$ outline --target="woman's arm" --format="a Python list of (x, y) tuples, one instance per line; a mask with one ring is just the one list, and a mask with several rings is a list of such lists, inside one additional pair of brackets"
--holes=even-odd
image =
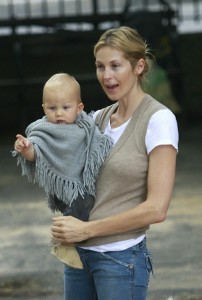
[(112, 235), (118, 233), (126, 232), (152, 224), (164, 221), (165, 220), (172, 194), (175, 176), (176, 158), (176, 151), (172, 145), (161, 145), (152, 150), (149, 156), (148, 183), (148, 190), (147, 199), (142, 203), (134, 208), (120, 214), (99, 220), (87, 222), (83, 222), (72, 217), (57, 217), (53, 218), (52, 234), (53, 238), (61, 242), (73, 243), (85, 240), (93, 237), (106, 236)]
[(34, 161), (35, 159), (35, 153), (34, 148), (30, 141), (26, 138), (23, 136), (19, 134), (17, 134), (16, 137), (18, 139), (16, 139), (14, 147), (16, 151), (22, 155), (26, 160), (30, 161)]

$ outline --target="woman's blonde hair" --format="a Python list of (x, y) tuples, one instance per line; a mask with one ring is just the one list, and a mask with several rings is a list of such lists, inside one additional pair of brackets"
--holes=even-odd
[(121, 27), (110, 29), (103, 33), (100, 38), (99, 40), (94, 47), (94, 56), (96, 57), (97, 52), (100, 48), (104, 46), (108, 46), (121, 50), (124, 54), (126, 59), (128, 59), (133, 67), (135, 67), (139, 59), (144, 59), (145, 61), (145, 66), (144, 70), (140, 76), (141, 80), (147, 72), (148, 72), (150, 67), (148, 66), (150, 65), (149, 61), (152, 56), (152, 55), (149, 48), (147, 44), (136, 30), (132, 28), (125, 26), (121, 26)]

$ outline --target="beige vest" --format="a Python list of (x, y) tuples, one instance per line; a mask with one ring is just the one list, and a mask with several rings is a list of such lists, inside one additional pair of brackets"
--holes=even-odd
[[(136, 110), (124, 132), (111, 151), (100, 171), (96, 186), (96, 203), (90, 214), (90, 220), (95, 220), (104, 218), (116, 214), (120, 213), (136, 206), (146, 199), (147, 191), (148, 157), (145, 145), (145, 137), (149, 120), (152, 115), (157, 111), (166, 107), (164, 106), (148, 95), (146, 95)], [(85, 242), (85, 246), (90, 246), (103, 245), (109, 243), (135, 238), (145, 233), (149, 226), (130, 232), (103, 237), (92, 238)], [(103, 131), (109, 120), (112, 113), (116, 110), (118, 103), (116, 103), (102, 110), (98, 115), (99, 122), (98, 120), (96, 120)]]

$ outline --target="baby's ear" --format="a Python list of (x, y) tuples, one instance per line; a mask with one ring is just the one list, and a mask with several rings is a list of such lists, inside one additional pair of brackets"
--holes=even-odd
[(84, 105), (81, 101), (81, 104), (80, 102), (78, 108), (79, 110), (80, 113), (83, 109), (84, 111)]
[(45, 113), (45, 108), (43, 103), (42, 105), (42, 108)]

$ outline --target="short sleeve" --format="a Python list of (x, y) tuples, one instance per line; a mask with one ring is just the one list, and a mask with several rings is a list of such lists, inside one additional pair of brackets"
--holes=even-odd
[(146, 148), (148, 154), (156, 147), (160, 145), (172, 145), (177, 151), (178, 149), (179, 136), (177, 123), (175, 115), (168, 109), (163, 109), (158, 111), (152, 115), (149, 121), (145, 139)]

